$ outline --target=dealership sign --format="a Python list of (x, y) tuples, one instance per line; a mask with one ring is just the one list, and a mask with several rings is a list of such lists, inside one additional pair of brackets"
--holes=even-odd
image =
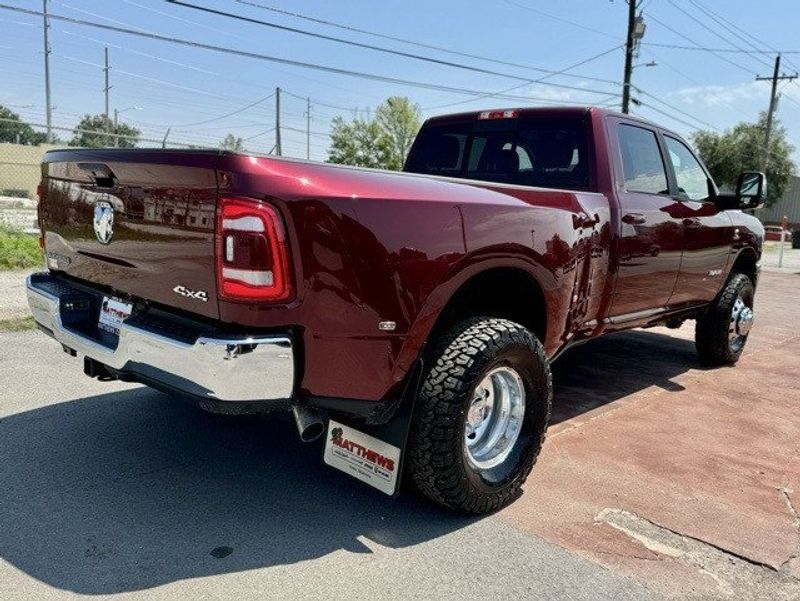
[(400, 449), (376, 438), (330, 419), (325, 443), (324, 462), (368, 484), (389, 495), (394, 495), (397, 483), (400, 460)]

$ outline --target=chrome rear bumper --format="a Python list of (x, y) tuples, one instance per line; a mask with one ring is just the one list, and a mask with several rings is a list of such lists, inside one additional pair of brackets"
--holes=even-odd
[(37, 324), (65, 347), (105, 365), (135, 380), (154, 382), (187, 394), (222, 401), (268, 401), (289, 400), (294, 390), (295, 368), (292, 341), (288, 335), (228, 336), (199, 336), (192, 342), (180, 340), (136, 324), (135, 319), (121, 323), (118, 341), (113, 348), (65, 324), (65, 316), (71, 309), (68, 299), (75, 296), (76, 290), (66, 283), (47, 273), (36, 273), (27, 278), (27, 295), (30, 308)]

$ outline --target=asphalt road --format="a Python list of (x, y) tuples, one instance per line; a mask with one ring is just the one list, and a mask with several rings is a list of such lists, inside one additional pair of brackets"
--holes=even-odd
[(322, 464), (320, 444), (300, 444), (291, 424), (274, 419), (222, 418), (206, 415), (154, 391), (134, 385), (96, 382), (81, 375), (81, 362), (60, 352), (57, 344), (36, 331), (0, 335), (0, 598), (62, 599), (78, 595), (120, 595), (140, 599), (271, 599), (469, 599), (510, 598), (614, 600), (659, 598), (654, 593), (498, 517), (471, 519), (449, 515), (411, 493), (393, 501)]

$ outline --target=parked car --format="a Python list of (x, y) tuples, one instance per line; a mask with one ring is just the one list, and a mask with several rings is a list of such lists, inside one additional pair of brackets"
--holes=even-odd
[(791, 232), (787, 230), (786, 231), (780, 226), (770, 225), (766, 225), (764, 229), (765, 229), (765, 240), (770, 241), (782, 241), (780, 240), (789, 241), (791, 238)]
[(721, 195), (701, 161), (681, 137), (648, 121), (599, 109), (555, 108), (472, 112), (429, 119), (421, 129), (402, 173), (216, 151), (73, 149), (48, 152), (44, 160), (39, 217), (50, 272), (31, 275), (28, 285), (29, 304), (39, 328), (56, 339), (69, 354), (83, 356), (84, 372), (91, 377), (139, 382), (195, 400), (205, 410), (232, 413), (292, 411), (302, 440), (311, 440), (326, 431), (324, 461), (392, 495), (404, 469), (424, 494), (449, 508), (478, 514), (493, 511), (516, 499), (537, 458), (548, 422), (553, 391), (550, 364), (570, 346), (610, 332), (695, 319), (698, 356), (709, 365), (732, 365), (740, 358), (754, 320), (754, 298), (764, 227), (748, 210), (760, 205), (766, 181), (762, 173), (743, 173), (735, 194)]

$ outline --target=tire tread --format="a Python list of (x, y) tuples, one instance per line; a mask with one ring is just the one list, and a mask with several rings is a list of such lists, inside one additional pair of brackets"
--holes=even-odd
[[(422, 384), (416, 406), (408, 453), (410, 474), (420, 491), (433, 500), (449, 508), (469, 513), (485, 513), (494, 511), (510, 503), (521, 494), (520, 489), (535, 463), (544, 440), (546, 425), (550, 418), (552, 393), (552, 378), (542, 345), (530, 331), (520, 325), (505, 319), (477, 317), (459, 323), (439, 340), (431, 354), (433, 362)], [(465, 409), (464, 400), (484, 364), (478, 358), (495, 355), (508, 345), (525, 345), (533, 354), (533, 360), (540, 369), (545, 391), (544, 398), (537, 400), (544, 404), (544, 418), (529, 452), (525, 453), (521, 464), (507, 484), (489, 492), (477, 490), (462, 473), (462, 456), (453, 446), (460, 444), (461, 415)]]

